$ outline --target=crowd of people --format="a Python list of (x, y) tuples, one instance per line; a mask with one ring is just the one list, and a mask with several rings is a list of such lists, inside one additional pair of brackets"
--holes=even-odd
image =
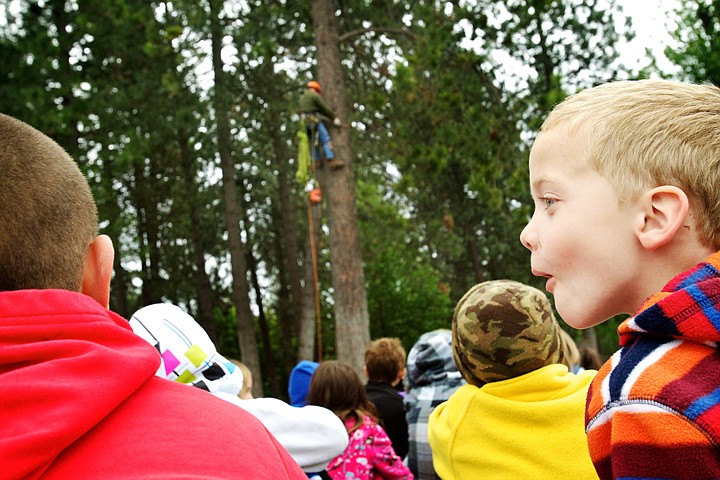
[(720, 478), (720, 353), (720, 222), (720, 91), (717, 87), (658, 80), (610, 82), (570, 96), (551, 110), (532, 146), (529, 161), (530, 187), (536, 210), (519, 237), (531, 253), (531, 273), (545, 278), (559, 316), (573, 328), (589, 328), (619, 314), (631, 315), (618, 328), (620, 347), (602, 367), (597, 352), (576, 345), (557, 319), (545, 292), (516, 281), (496, 278), (470, 287), (456, 305), (449, 328), (426, 332), (407, 353), (398, 338), (378, 338), (367, 345), (363, 373), (340, 360), (300, 361), (289, 375), (289, 404), (277, 398), (252, 398), (252, 374), (241, 362), (222, 356), (201, 326), (178, 306), (165, 303), (144, 306), (127, 321), (108, 309), (114, 252), (111, 239), (98, 233), (98, 212), (88, 184), (73, 159), (53, 140), (20, 120), (0, 114), (0, 403), (0, 457), (5, 479), (123, 478), (386, 479), (583, 479)]

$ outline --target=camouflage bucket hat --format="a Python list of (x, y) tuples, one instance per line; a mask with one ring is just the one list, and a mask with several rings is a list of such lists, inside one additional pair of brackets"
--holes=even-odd
[(452, 342), (453, 354), (459, 370), (467, 381), (476, 386), (520, 376), (544, 366), (564, 361), (564, 351), (558, 323), (555, 319), (547, 297), (538, 289), (510, 280), (496, 280), (478, 284), (469, 290), (458, 303), (454, 311), (452, 327)]

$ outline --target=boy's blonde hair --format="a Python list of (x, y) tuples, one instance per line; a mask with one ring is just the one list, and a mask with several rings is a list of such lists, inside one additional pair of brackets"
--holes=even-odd
[(253, 388), (252, 379), (252, 374), (248, 366), (241, 361), (234, 359), (227, 359), (239, 368), (243, 378), (243, 384), (237, 396), (242, 399), (244, 399), (252, 395), (252, 386)]
[(581, 135), (585, 143), (587, 157), (594, 168), (611, 182), (617, 191), (620, 203), (635, 199), (646, 189), (661, 185), (673, 185), (683, 190), (688, 196), (698, 231), (698, 238), (705, 245), (720, 251), (720, 106), (720, 89), (712, 85), (700, 85), (660, 80), (639, 80), (607, 83), (570, 96), (554, 108), (543, 123), (541, 131), (565, 128), (570, 133)]
[(380, 338), (370, 343), (366, 349), (365, 354), (365, 364), (369, 380), (381, 383), (391, 384), (396, 381), (399, 374), (405, 366), (406, 358), (406, 353), (399, 338)]
[(567, 366), (571, 372), (572, 372), (576, 365), (579, 365), (581, 359), (579, 350), (575, 341), (570, 334), (561, 328), (560, 327), (559, 332), (563, 340), (562, 345), (564, 352), (563, 364)]
[(0, 235), (0, 291), (49, 288), (79, 291), (81, 287), (83, 268), (88, 248), (98, 234), (98, 218), (97, 209), (87, 181), (72, 158), (53, 140), (27, 124), (9, 116), (0, 114), (0, 224), (2, 228)]

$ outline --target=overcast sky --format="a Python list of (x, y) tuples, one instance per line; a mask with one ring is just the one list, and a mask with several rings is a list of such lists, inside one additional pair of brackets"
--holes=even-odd
[(677, 69), (665, 57), (663, 51), (666, 46), (674, 44), (669, 32), (675, 28), (672, 11), (678, 4), (678, 0), (619, 0), (618, 2), (623, 8), (625, 14), (633, 19), (633, 24), (636, 34), (635, 39), (626, 47), (622, 48), (622, 59), (627, 66), (645, 66), (649, 63), (645, 51), (648, 46), (658, 58), (659, 65), (664, 71), (671, 72)]

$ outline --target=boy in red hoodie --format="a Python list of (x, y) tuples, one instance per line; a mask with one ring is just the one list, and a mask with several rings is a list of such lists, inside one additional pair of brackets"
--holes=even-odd
[(114, 251), (109, 237), (98, 235), (97, 210), (88, 185), (74, 161), (53, 140), (19, 120), (0, 114), (0, 335), (0, 461), (4, 479), (85, 479), (170, 478), (300, 480), (306, 478), (299, 467), (254, 416), (201, 390), (155, 377), (161, 359), (157, 351), (132, 331), (127, 321), (107, 309)]

